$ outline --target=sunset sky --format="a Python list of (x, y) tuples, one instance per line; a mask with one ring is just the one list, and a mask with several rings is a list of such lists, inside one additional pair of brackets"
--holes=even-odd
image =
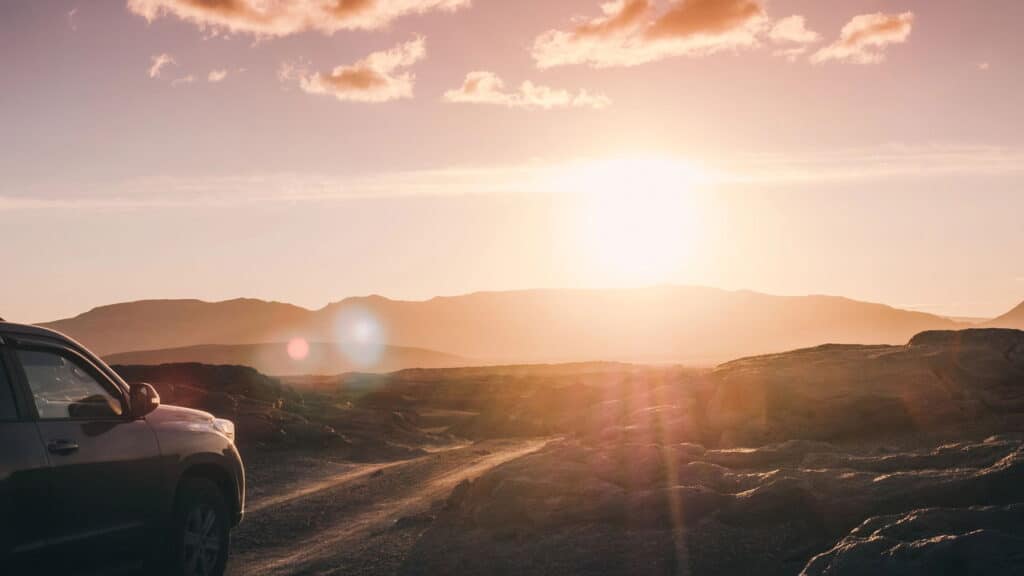
[(995, 316), (1024, 300), (1024, 126), (1021, 24), (1024, 4), (1016, 0), (623, 0), (603, 4), (598, 0), (11, 0), (0, 3), (0, 176), (0, 227), (8, 241), (0, 299), (0, 316), (21, 321), (46, 321), (117, 301), (186, 296), (214, 300), (245, 296), (286, 301), (315, 308), (347, 296), (371, 294), (417, 299), (482, 290), (696, 284), (787, 294), (827, 293), (958, 316)]

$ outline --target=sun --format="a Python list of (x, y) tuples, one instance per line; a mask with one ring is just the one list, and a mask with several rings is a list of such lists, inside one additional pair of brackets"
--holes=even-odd
[(580, 163), (567, 169), (564, 184), (579, 197), (575, 215), (577, 235), (586, 259), (604, 282), (617, 285), (637, 285), (672, 281), (684, 272), (693, 255), (700, 222), (695, 189), (702, 180), (701, 172), (685, 161), (666, 157), (626, 157)]

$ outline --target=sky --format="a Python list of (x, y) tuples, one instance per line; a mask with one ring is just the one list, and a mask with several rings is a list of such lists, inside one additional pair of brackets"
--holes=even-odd
[(1024, 5), (1016, 0), (619, 0), (294, 0), (13, 0), (0, 3), (0, 228), (8, 239), (0, 315), (19, 321), (45, 321), (115, 302), (149, 298), (264, 298), (316, 308), (348, 296), (377, 294), (409, 300), (487, 290), (696, 284), (786, 294), (834, 294), (954, 316), (995, 316), (1024, 300), (1024, 189), (1024, 155), (1020, 23)]

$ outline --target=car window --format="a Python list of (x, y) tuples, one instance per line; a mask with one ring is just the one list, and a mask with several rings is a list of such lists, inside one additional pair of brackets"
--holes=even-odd
[(107, 391), (75, 357), (55, 351), (27, 350), (17, 350), (17, 355), (25, 373), (40, 419), (82, 419), (112, 417), (122, 414), (121, 402)]
[(12, 420), (16, 419), (17, 415), (13, 393), (5, 366), (1, 357), (0, 359), (0, 421)]

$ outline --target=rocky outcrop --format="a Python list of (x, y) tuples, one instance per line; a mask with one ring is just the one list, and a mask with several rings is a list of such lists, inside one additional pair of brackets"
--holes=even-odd
[(800, 576), (858, 576), (864, 574), (899, 574), (903, 576), (931, 576), (937, 574), (983, 574), (994, 576), (1020, 574), (1024, 566), (1024, 504), (999, 507), (939, 508), (916, 510), (906, 513), (871, 518), (855, 529), (830, 550), (811, 559)]
[[(368, 394), (357, 401), (363, 405), (429, 406), (470, 413), (449, 431), (471, 439), (568, 434), (594, 443), (641, 444), (656, 442), (688, 442), (716, 448), (753, 447), (795, 440), (838, 442), (867, 442), (909, 435), (956, 439), (1024, 429), (1024, 332), (1009, 330), (969, 330), (960, 332), (925, 332), (901, 346), (831, 345), (733, 361), (706, 372), (665, 366), (590, 365), (425, 371), (410, 371), (376, 377)], [(363, 385), (359, 382), (342, 382), (339, 387)]]
[(243, 450), (252, 447), (294, 449), (331, 449), (333, 453), (354, 460), (384, 460), (414, 457), (425, 453), (419, 446), (441, 442), (445, 439), (423, 431), (412, 423), (408, 414), (400, 410), (359, 408), (339, 404), (328, 397), (304, 394), (247, 366), (215, 366), (190, 363), (153, 366), (113, 366), (127, 382), (149, 382), (157, 389), (163, 403), (200, 409), (235, 422), (237, 443)]
[[(795, 442), (743, 450), (707, 450), (692, 444), (660, 444), (599, 447), (572, 441), (557, 442), (540, 452), (510, 463), (458, 488), (404, 565), (402, 574), (526, 573), (595, 575), (622, 574), (796, 574), (813, 556), (805, 574), (926, 573), (947, 559), (965, 558), (966, 566), (980, 566), (977, 555), (988, 546), (1013, 544), (1013, 531), (1022, 528), (1020, 502), (1024, 501), (1024, 443), (1020, 438), (994, 437), (983, 441), (945, 445), (929, 449), (853, 450), (825, 443)], [(1021, 556), (1004, 550), (992, 565), (1024, 567)], [(944, 508), (943, 522), (933, 522), (916, 510)], [(883, 549), (895, 551), (885, 565), (867, 562)], [(908, 551), (933, 546), (924, 560)], [(847, 566), (864, 566), (861, 572)]]
[[(546, 430), (564, 430), (570, 436), (538, 453), (500, 467), (457, 490), (404, 564), (403, 575), (470, 573), (509, 574), (797, 574), (818, 575), (878, 573), (923, 574), (952, 573), (1024, 573), (1019, 539), (1024, 530), (1020, 509), (1024, 494), (1024, 332), (1005, 330), (921, 333), (904, 346), (827, 346), (730, 362), (705, 375), (634, 374), (614, 383), (556, 387), (576, 392), (577, 403), (559, 400), (564, 421), (547, 420), (541, 394), (530, 388), (515, 393), (532, 399), (532, 418)], [(511, 415), (523, 405), (512, 400)]]
[(988, 427), (992, 430), (1018, 429), (1024, 421), (1024, 331), (1011, 330), (968, 330), (959, 332), (926, 332), (915, 337), (905, 346), (847, 346), (829, 345), (787, 353), (736, 360), (718, 367), (713, 374), (714, 391), (706, 407), (706, 431), (712, 442), (723, 445), (759, 445), (794, 438), (835, 441), (860, 440), (910, 433), (948, 434), (956, 436), (967, 430)]

